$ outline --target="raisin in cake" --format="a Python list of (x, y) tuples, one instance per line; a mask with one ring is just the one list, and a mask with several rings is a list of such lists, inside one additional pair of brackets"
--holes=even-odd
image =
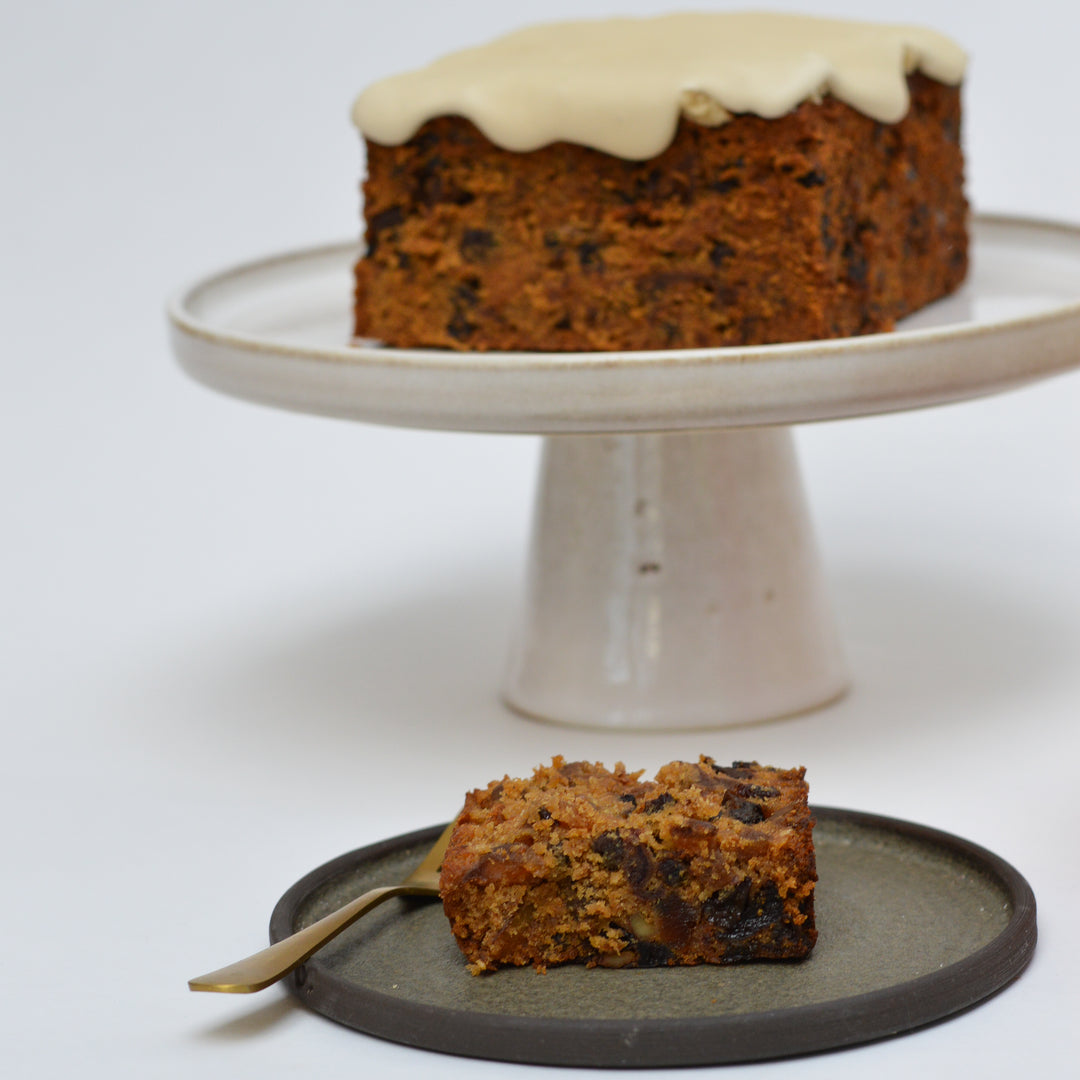
[(364, 186), (367, 251), (355, 267), (355, 333), (393, 345), (478, 350), (575, 351), (745, 345), (845, 336), (890, 329), (897, 319), (956, 289), (966, 275), (968, 246), (960, 128), (964, 54), (953, 42), (929, 30), (783, 15), (716, 13), (562, 23), (532, 28), (373, 85), (355, 102), (354, 117), (366, 141), (368, 174)]
[(671, 762), (650, 781), (618, 764), (612, 772), (598, 764), (555, 759), (528, 779), (504, 779), (468, 794), (442, 865), (440, 887), (444, 908), (469, 968), (475, 974), (507, 965), (547, 966), (575, 961), (610, 967), (721, 963), (760, 959), (801, 959), (809, 953), (816, 940), (813, 903), (816, 871), (804, 768), (781, 770), (746, 761), (723, 767), (704, 755), (697, 763)]

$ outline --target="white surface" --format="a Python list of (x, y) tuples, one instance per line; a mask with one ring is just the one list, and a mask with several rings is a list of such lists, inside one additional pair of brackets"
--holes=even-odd
[[(278, 989), (250, 999), (188, 994), (185, 979), (260, 946), (273, 902), (303, 872), (346, 849), (447, 816), (466, 787), (562, 753), (650, 767), (697, 752), (807, 764), (816, 800), (932, 822), (992, 848), (1026, 874), (1039, 899), (1040, 944), (1031, 968), (1015, 986), (969, 1014), (917, 1034), (835, 1055), (705, 1073), (718, 1076), (1069, 1075), (1079, 1051), (1075, 763), (1080, 756), (1080, 375), (970, 404), (803, 428), (796, 436), (856, 687), (839, 706), (799, 720), (705, 736), (569, 732), (512, 718), (493, 697), (519, 586), (538, 443), (532, 439), (381, 429), (256, 408), (208, 392), (180, 374), (168, 351), (162, 303), (176, 287), (218, 266), (343, 236), (355, 218), (358, 162), (347, 106), (365, 81), (546, 12), (615, 10), (607, 3), (216, 4), (189, 2), (7, 5), (0, 16), (5, 166), (0, 172), (0, 295), (4, 313), (2, 645), (4, 924), (8, 929), (0, 1017), (7, 1075), (22, 1077), (506, 1076), (575, 1075), (438, 1057), (372, 1041), (301, 1011)], [(978, 208), (1080, 221), (1074, 56), (1080, 13), (1072, 4), (919, 3), (904, 16), (938, 26), (972, 48), (967, 135)], [(837, 0), (830, 13), (894, 17), (895, 5)]]
[(249, 400), (335, 417), (451, 430), (514, 433), (580, 433), (677, 430), (799, 422), (870, 414), (951, 402), (1018, 386), (1080, 365), (1080, 229), (1024, 219), (980, 218), (973, 221), (970, 276), (958, 291), (905, 319), (895, 332), (832, 340), (762, 346), (635, 352), (473, 354), (350, 344), (351, 268), (358, 251), (352, 244), (283, 253), (212, 275), (179, 292), (168, 305), (174, 349), (187, 373), (212, 387)]

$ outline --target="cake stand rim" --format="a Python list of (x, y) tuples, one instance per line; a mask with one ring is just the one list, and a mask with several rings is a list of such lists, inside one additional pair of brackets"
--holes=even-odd
[[(391, 348), (361, 343), (313, 344), (217, 326), (198, 315), (199, 299), (252, 274), (326, 258), (359, 256), (362, 245), (349, 241), (298, 248), (243, 262), (202, 277), (176, 291), (165, 305), (173, 347), (181, 366), (194, 380), (233, 396), (291, 410), (396, 426), (498, 433), (556, 434), (708, 429), (837, 419), (900, 411), (988, 395), (1080, 367), (1080, 349), (1069, 349), (1070, 331), (1080, 332), (1080, 296), (1042, 310), (983, 321), (958, 322), (843, 338), (755, 346), (619, 352), (536, 353), (478, 352)], [(939, 374), (937, 386), (906, 385), (887, 368), (947, 351), (964, 351), (970, 364), (982, 344), (1001, 342), (1013, 337), (1017, 359), (951, 378)], [(778, 386), (829, 380), (821, 364), (870, 380), (864, 392), (809, 403), (785, 398)], [(973, 227), (1057, 233), (1075, 242), (1080, 263), (1080, 224), (1004, 213), (980, 213), (972, 216)], [(422, 401), (401, 402), (400, 380), (415, 390), (424, 378), (462, 386), (465, 401), (433, 393), (427, 410)], [(684, 393), (706, 382), (702, 401), (656, 403), (655, 392), (665, 384)], [(471, 392), (479, 385), (495, 389), (499, 404), (478, 402)], [(746, 376), (766, 395), (729, 392)], [(1032, 345), (1044, 348), (1052, 342), (1062, 355), (1033, 355)], [(564, 400), (576, 388), (585, 400), (568, 409)], [(652, 380), (648, 394), (626, 384), (641, 379)], [(608, 400), (605, 392), (622, 389), (628, 401)], [(507, 399), (516, 395), (529, 403), (511, 407)]]

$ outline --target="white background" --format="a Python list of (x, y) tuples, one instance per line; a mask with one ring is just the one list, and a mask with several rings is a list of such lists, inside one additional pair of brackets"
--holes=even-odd
[[(467, 788), (560, 754), (648, 767), (697, 753), (807, 764), (815, 801), (930, 822), (990, 847), (1024, 872), (1039, 898), (1040, 947), (1027, 975), (979, 1009), (914, 1035), (832, 1055), (728, 1070), (724, 1075), (860, 1076), (1066, 1074), (1080, 1045), (1076, 767), (1080, 756), (1080, 374), (977, 403), (799, 429), (802, 463), (856, 685), (840, 705), (794, 721), (697, 735), (637, 736), (566, 731), (516, 719), (495, 698), (507, 632), (515, 613), (539, 443), (537, 439), (381, 429), (274, 411), (221, 397), (186, 380), (169, 357), (164, 298), (186, 281), (248, 257), (356, 235), (361, 157), (346, 115), (353, 95), (369, 81), (526, 22), (573, 13), (661, 11), (663, 3), (485, 2), (40, 2), (0, 7), (0, 304), (2, 308), (0, 646), (3, 979), (0, 983), (0, 1033), (7, 1076), (528, 1076), (542, 1071), (455, 1059), (374, 1041), (301, 1010), (279, 987), (253, 998), (189, 994), (185, 979), (260, 947), (272, 904), (296, 878), (344, 850), (449, 817)], [(954, 35), (974, 54), (966, 95), (970, 191), (975, 208), (1080, 221), (1076, 51), (1080, 6), (1063, 2), (789, 3), (787, 8), (929, 23)]]

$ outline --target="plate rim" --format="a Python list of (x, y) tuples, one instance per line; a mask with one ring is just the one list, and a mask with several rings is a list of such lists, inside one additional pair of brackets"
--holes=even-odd
[[(796, 1056), (875, 1041), (942, 1021), (996, 995), (1022, 974), (1033, 956), (1037, 941), (1036, 899), (1030, 885), (1014, 866), (981, 845), (934, 827), (874, 813), (813, 805), (815, 819), (889, 832), (942, 849), (973, 864), (999, 884), (1012, 906), (1007, 924), (992, 940), (951, 965), (899, 984), (821, 1003), (717, 1017), (610, 1019), (539, 1018), (473, 1011), (409, 1001), (359, 986), (319, 966), (318, 954), (285, 980), (288, 988), (307, 1008), (355, 1030), (416, 1048), (490, 1060), (547, 1065), (626, 1067), (663, 1067), (728, 1064)], [(269, 926), (271, 943), (290, 933), (295, 912), (312, 891), (347, 869), (403, 847), (433, 842), (445, 823), (389, 838), (350, 851), (317, 867), (290, 887), (275, 906)], [(343, 1009), (359, 1000), (381, 1019), (377, 1029), (359, 1026)], [(671, 1054), (673, 1024), (682, 1036), (680, 1054)], [(310, 978), (309, 968), (317, 970), (318, 989)]]
[[(264, 257), (204, 278), (175, 294), (167, 306), (171, 347), (184, 373), (210, 388), (245, 401), (320, 416), (408, 428), (529, 435), (671, 432), (813, 422), (882, 414), (963, 401), (1009, 390), (1080, 367), (1080, 286), (1037, 310), (845, 338), (755, 346), (638, 352), (515, 353), (383, 348), (348, 344), (346, 285), (334, 286), (331, 311), (341, 324), (340, 341), (326, 345), (303, 329), (314, 311), (316, 323), (328, 316), (324, 269), (340, 276), (360, 246), (351, 241)], [(1080, 263), (1080, 225), (1022, 216), (973, 215), (973, 261), (980, 259), (980, 228), (1006, 239), (999, 241), (1043, 259), (1053, 278), (1057, 259)], [(285, 325), (303, 331), (292, 339), (285, 330), (253, 333), (231, 327), (230, 291), (244, 301), (285, 303)], [(202, 317), (199, 298), (216, 290), (227, 306)]]
[[(554, 352), (520, 351), (462, 351), (425, 348), (403, 348), (359, 343), (330, 346), (292, 344), (261, 335), (217, 328), (193, 313), (191, 303), (201, 294), (239, 277), (278, 265), (352, 252), (358, 257), (364, 247), (359, 239), (304, 246), (252, 258), (204, 275), (175, 290), (166, 302), (166, 315), (175, 329), (213, 344), (312, 362), (350, 365), (493, 372), (505, 371), (510, 360), (514, 369), (547, 370), (554, 367), (593, 369), (619, 365), (692, 367), (702, 365), (731, 365), (787, 358), (800, 359), (820, 352), (883, 351), (923, 343), (930, 344), (1043, 324), (1080, 315), (1080, 296), (1045, 311), (1010, 316), (987, 323), (957, 323), (836, 338), (747, 346), (703, 347), (693, 349)], [(1080, 243), (1080, 224), (1033, 216), (991, 212), (971, 214), (971, 226), (1010, 227), (1068, 234)]]

